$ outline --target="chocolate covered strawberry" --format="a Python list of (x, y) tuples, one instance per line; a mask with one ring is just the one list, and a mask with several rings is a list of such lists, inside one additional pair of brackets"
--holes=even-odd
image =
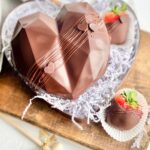
[(137, 93), (133, 90), (129, 91), (125, 91), (121, 93), (116, 95), (113, 99), (110, 106), (106, 109), (106, 121), (112, 126), (121, 130), (128, 130), (135, 126), (139, 121), (142, 116), (141, 106), (139, 105), (137, 97)]
[(117, 6), (117, 5), (113, 7), (113, 9), (109, 12), (106, 13), (104, 19), (105, 23), (112, 23), (121, 18), (121, 16), (125, 15), (127, 13), (125, 13), (127, 9), (127, 6), (124, 2), (121, 6)]
[(117, 5), (113, 7), (110, 11), (105, 14), (104, 19), (107, 29), (111, 38), (111, 43), (116, 44), (121, 44), (125, 42), (126, 41), (129, 27), (129, 16), (126, 11), (127, 11), (127, 4), (124, 3), (120, 6)]

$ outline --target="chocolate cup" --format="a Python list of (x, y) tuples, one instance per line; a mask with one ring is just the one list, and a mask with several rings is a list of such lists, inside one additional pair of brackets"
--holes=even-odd
[(37, 13), (26, 17), (19, 20), (13, 35), (12, 44), (12, 53), (13, 61), (16, 67), (21, 74), (35, 87), (39, 87), (49, 93), (61, 96), (67, 98), (75, 99), (85, 91), (89, 87), (97, 81), (104, 73), (107, 67), (109, 57), (110, 43), (109, 36), (105, 25), (103, 21), (99, 16), (97, 12), (87, 3), (72, 3), (64, 6), (58, 15), (56, 21), (46, 15), (41, 13)]
[(125, 15), (120, 17), (120, 19), (119, 19), (113, 23), (110, 23), (106, 24), (109, 34), (111, 38), (111, 43), (114, 44), (122, 44), (126, 42), (128, 33), (129, 31), (129, 25), (130, 19), (128, 14)]
[(138, 111), (134, 109), (130, 110), (127, 110), (119, 106), (115, 101), (116, 100), (112, 100), (111, 106), (109, 106), (106, 110), (106, 122), (115, 128), (121, 130), (127, 130), (131, 129), (135, 126), (137, 125), (140, 120), (142, 115), (142, 111), (140, 110), (138, 110)]

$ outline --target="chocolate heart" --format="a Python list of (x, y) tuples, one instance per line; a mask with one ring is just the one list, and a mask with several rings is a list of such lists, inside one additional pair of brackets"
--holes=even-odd
[[(24, 76), (27, 81), (35, 87), (39, 87), (46, 91), (46, 92), (51, 93), (65, 97), (75, 99), (81, 94), (98, 79), (103, 75), (106, 69), (109, 57), (110, 42), (108, 34), (105, 26), (102, 20), (94, 9), (87, 3), (71, 3), (73, 4), (68, 4), (63, 7), (55, 20), (42, 13), (37, 13), (23, 18), (19, 20), (15, 30), (14, 35), (12, 41), (12, 55), (14, 64), (19, 72)], [(93, 23), (96, 30), (91, 30), (89, 24)], [(89, 19), (88, 15), (93, 16), (93, 20)]]

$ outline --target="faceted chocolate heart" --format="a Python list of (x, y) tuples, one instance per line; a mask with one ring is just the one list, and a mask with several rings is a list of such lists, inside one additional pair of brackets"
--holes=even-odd
[(39, 87), (47, 92), (67, 98), (75, 99), (81, 94), (98, 79), (103, 75), (106, 69), (109, 57), (110, 42), (108, 34), (104, 23), (95, 10), (87, 3), (73, 3), (65, 5), (57, 16), (56, 21), (46, 15), (41, 13), (37, 13), (23, 18), (19, 20), (15, 30), (14, 35), (12, 41), (12, 54), (15, 66), (22, 75), (35, 87)]

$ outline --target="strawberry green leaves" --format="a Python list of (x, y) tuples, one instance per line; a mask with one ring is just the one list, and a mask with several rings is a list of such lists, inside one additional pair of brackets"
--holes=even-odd
[(130, 108), (134, 109), (138, 109), (140, 105), (138, 103), (137, 99), (137, 95), (136, 91), (132, 90), (133, 91), (125, 91), (121, 93), (121, 94), (116, 96), (114, 99), (117, 103), (119, 105), (123, 108), (127, 109)]
[(115, 5), (114, 8), (112, 8), (111, 12), (116, 13), (114, 14), (119, 15), (123, 13), (127, 10), (127, 4), (125, 3), (124, 2), (121, 6)]
[(135, 91), (131, 91), (125, 92), (125, 91), (121, 94), (125, 99), (126, 101), (129, 105), (130, 106), (133, 108), (138, 108), (139, 106), (137, 99), (137, 93)]
[(122, 12), (128, 11), (127, 10), (128, 8), (126, 3), (123, 3), (121, 7)]

